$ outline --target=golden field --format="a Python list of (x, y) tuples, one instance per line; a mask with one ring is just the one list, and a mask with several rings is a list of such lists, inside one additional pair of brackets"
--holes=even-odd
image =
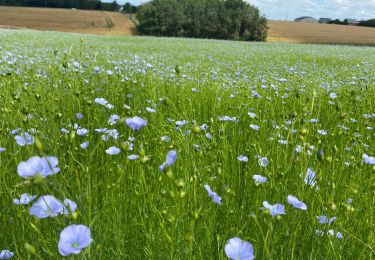
[(328, 24), (310, 23), (269, 20), (267, 24), (269, 28), (267, 41), (272, 42), (308, 43), (344, 44), (375, 45), (375, 28), (358, 26)]
[[(0, 6), (0, 28), (16, 28), (52, 31), (56, 31), (97, 34), (122, 35), (136, 35), (136, 30), (134, 22), (127, 16), (120, 13), (112, 12), (82, 10), (68, 9), (40, 8), (11, 7)], [(343, 25), (302, 23), (285, 21), (280, 21), (268, 20), (268, 26), (269, 28), (267, 42), (309, 43), (348, 44), (369, 45), (375, 45), (375, 28)]]
[(127, 17), (119, 13), (114, 12), (94, 11), (87, 10), (65, 9), (43, 8), (6, 7), (4, 6), (0, 6), (0, 27), (5, 28), (21, 28), (50, 31), (57, 31), (83, 33), (96, 34), (125, 35), (130, 35), (135, 34), (135, 27), (132, 21)]

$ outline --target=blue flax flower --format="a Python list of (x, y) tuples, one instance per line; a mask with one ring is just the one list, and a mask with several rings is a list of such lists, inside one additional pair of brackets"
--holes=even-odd
[(208, 193), (208, 194), (211, 198), (214, 203), (218, 204), (222, 204), (221, 199), (221, 198), (217, 193), (212, 191), (210, 186), (207, 184), (205, 184), (204, 187)]
[(263, 176), (259, 175), (253, 175), (253, 180), (254, 180), (256, 185), (261, 185), (259, 184), (265, 183), (267, 182), (267, 178)]
[(64, 207), (64, 206), (61, 202), (51, 195), (41, 196), (30, 208), (29, 211), (30, 215), (36, 216), (38, 218), (56, 217), (58, 215), (63, 211)]
[(316, 180), (316, 173), (309, 168), (308, 168), (306, 172), (306, 174), (304, 180), (305, 184), (312, 186), (310, 187), (315, 187), (316, 183), (317, 183)]
[(22, 146), (29, 145), (33, 144), (35, 140), (34, 141), (34, 137), (29, 134), (26, 132), (20, 135), (15, 136), (15, 140), (18, 145)]
[(132, 118), (127, 118), (125, 121), (126, 123), (132, 130), (137, 131), (141, 129), (142, 128), (147, 125), (147, 121), (137, 116), (136, 116)]
[(38, 196), (36, 195), (30, 195), (26, 193), (25, 193), (20, 196), (20, 199), (16, 198), (13, 199), (14, 204), (19, 205), (26, 205), (30, 203), (32, 201)]
[(320, 224), (329, 224), (333, 223), (336, 219), (336, 217), (333, 217), (329, 218), (325, 216), (316, 216), (317, 219)]
[(14, 253), (9, 250), (5, 249), (7, 250), (2, 250), (0, 253), (0, 259), (11, 259), (9, 258), (13, 257)]
[(113, 146), (109, 148), (105, 151), (105, 152), (110, 155), (116, 155), (120, 153), (121, 151), (120, 149), (114, 146)]
[(264, 208), (268, 210), (269, 210), (270, 215), (273, 217), (279, 215), (286, 214), (284, 205), (280, 204), (276, 204), (272, 205), (267, 201), (264, 201), (263, 204)]
[(305, 210), (307, 210), (307, 205), (294, 196), (290, 195), (288, 195), (287, 200), (289, 204), (298, 209)]
[(248, 242), (236, 237), (228, 240), (228, 243), (226, 244), (224, 249), (227, 256), (228, 257), (233, 260), (250, 260), (254, 259), (254, 256), (253, 245)]
[(55, 157), (42, 157), (34, 156), (36, 157), (31, 157), (28, 161), (20, 163), (17, 168), (18, 175), (24, 178), (33, 177), (34, 177), (38, 174), (40, 174), (42, 178), (44, 178), (50, 175), (56, 174), (60, 172), (60, 168), (56, 167), (58, 166), (58, 159)]
[(363, 154), (363, 156), (362, 156), (364, 160), (364, 161), (366, 164), (375, 165), (375, 157), (368, 156), (367, 154)]
[(239, 161), (244, 162), (248, 162), (248, 157), (243, 155), (239, 155), (237, 158)]
[(58, 247), (59, 253), (63, 256), (67, 256), (73, 254), (80, 254), (81, 250), (89, 246), (92, 242), (90, 229), (86, 226), (82, 225), (71, 225), (62, 230), (60, 234), (60, 238), (58, 243)]
[(164, 171), (165, 167), (169, 167), (173, 166), (177, 158), (177, 152), (174, 150), (170, 150), (172, 151), (169, 151), (166, 157), (165, 163), (164, 161), (163, 164), (159, 166), (159, 170), (162, 171)]

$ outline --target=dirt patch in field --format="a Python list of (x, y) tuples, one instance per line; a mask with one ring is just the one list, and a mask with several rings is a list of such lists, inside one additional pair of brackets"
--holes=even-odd
[(0, 6), (0, 27), (5, 28), (23, 28), (41, 30), (71, 32), (97, 34), (124, 35), (132, 35), (136, 33), (135, 25), (129, 18), (119, 13), (113, 12), (93, 11), (85, 10), (65, 9), (43, 8), (34, 8), (10, 7)]
[(304, 43), (319, 43), (342, 44), (352, 44), (375, 45), (375, 28), (356, 26), (312, 23), (293, 22), (281, 21), (274, 21), (271, 20), (267, 22), (269, 28), (267, 41), (272, 42), (281, 42)]

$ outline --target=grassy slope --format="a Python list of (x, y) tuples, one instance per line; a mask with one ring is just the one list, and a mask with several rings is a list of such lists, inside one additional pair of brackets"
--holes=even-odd
[[(257, 259), (330, 259), (342, 257), (348, 259), (370, 259), (374, 257), (375, 230), (373, 189), (375, 180), (372, 167), (361, 162), (363, 152), (375, 156), (374, 132), (365, 128), (374, 126), (373, 119), (365, 119), (363, 113), (374, 113), (374, 48), (252, 43), (199, 40), (132, 37), (106, 37), (82, 36), (57, 33), (0, 31), (1, 110), (4, 114), (0, 123), (0, 146), (8, 149), (0, 155), (0, 235), (0, 248), (9, 248), (21, 259), (29, 258), (23, 243), (33, 244), (43, 259), (58, 259), (57, 246), (59, 232), (70, 223), (81, 223), (91, 226), (94, 243), (74, 259), (224, 259), (224, 245), (229, 238), (238, 236), (253, 243)], [(28, 206), (12, 206), (12, 200), (24, 192), (40, 195), (53, 194), (59, 198), (69, 198), (77, 202), (79, 211), (77, 220), (65, 217), (38, 220), (28, 215)], [(48, 177), (43, 184), (24, 185), (16, 172), (18, 163), (36, 154), (58, 156), (61, 173)], [(45, 148), (41, 151), (34, 146), (19, 147), (8, 132), (18, 127), (24, 131), (33, 127), (40, 131), (37, 135)], [(110, 114), (117, 114), (124, 118), (139, 115), (148, 120), (148, 125), (139, 132), (133, 132), (121, 122), (111, 127), (107, 122)], [(264, 200), (285, 204), (287, 214), (280, 219), (270, 217), (260, 209)], [(170, 176), (157, 170), (170, 149), (177, 149), (178, 158)], [(135, 136), (134, 150), (110, 157), (103, 151), (113, 145), (120, 147), (130, 136)], [(119, 129), (121, 140), (104, 142), (94, 129), (105, 127)], [(74, 131), (69, 123), (76, 123), (90, 130), (89, 136), (65, 135), (60, 132), (62, 126)], [(287, 205), (285, 197), (293, 193), (310, 207), (305, 213)], [(312, 189), (302, 181), (308, 166), (316, 170), (319, 190)], [(201, 133), (183, 134), (194, 127), (193, 119), (200, 125), (207, 123), (214, 138), (210, 140)], [(332, 228), (345, 234), (343, 240), (315, 235), (315, 229), (327, 230)], [(202, 186), (207, 183), (222, 197), (223, 205), (213, 204)], [(330, 226), (317, 224), (317, 215), (337, 216), (336, 222)], [(140, 154), (143, 149), (149, 160), (145, 163), (127, 160), (127, 154)], [(268, 182), (260, 187), (253, 184), (252, 175), (257, 173), (268, 177)], [(116, 107), (112, 110), (107, 110), (92, 100), (102, 96)], [(306, 147), (301, 155), (295, 152), (296, 144), (316, 146), (309, 157)], [(265, 169), (258, 165), (256, 155), (266, 156), (271, 164)], [(188, 120), (189, 124), (178, 130), (169, 119)], [(237, 116), (238, 122), (219, 122), (218, 116)], [(328, 95), (332, 91), (337, 93), (336, 105), (330, 105)], [(249, 156), (249, 163), (241, 163), (235, 158), (241, 154)], [(78, 145), (84, 141), (90, 141), (89, 150), (81, 150)], [(347, 198), (353, 198), (354, 212), (347, 210)], [(315, 155), (320, 148), (327, 159), (320, 161)], [(181, 76), (173, 76), (176, 63), (181, 66)], [(258, 132), (250, 129), (248, 124), (258, 124), (262, 129)], [(263, 95), (262, 99), (252, 98), (251, 89)], [(328, 129), (328, 136), (317, 135), (317, 129)], [(151, 115), (144, 109), (154, 105), (157, 112)], [(171, 137), (171, 143), (159, 141), (164, 134)], [(318, 125), (305, 122), (312, 118), (320, 118)], [(74, 117), (79, 111), (85, 116), (80, 122)], [(257, 113), (255, 120), (248, 117), (247, 112)], [(83, 66), (78, 69), (73, 68), (74, 60)], [(300, 136), (302, 128), (309, 130), (306, 136)], [(279, 139), (288, 140), (288, 145), (280, 145)], [(100, 74), (93, 73), (95, 67), (100, 67)], [(109, 77), (107, 70), (118, 72)], [(286, 78), (288, 83), (280, 83), (280, 78)], [(124, 109), (124, 104), (130, 105), (130, 110)], [(33, 118), (27, 119), (27, 114), (34, 114)], [(337, 128), (339, 124), (351, 129)]]

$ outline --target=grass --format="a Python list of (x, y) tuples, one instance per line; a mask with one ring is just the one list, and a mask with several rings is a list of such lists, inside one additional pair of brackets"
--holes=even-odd
[[(375, 156), (374, 127), (375, 100), (374, 77), (375, 49), (366, 47), (279, 44), (141, 37), (104, 37), (57, 33), (0, 31), (0, 95), (1, 101), (0, 146), (7, 149), (0, 153), (0, 235), (0, 249), (9, 249), (15, 253), (14, 259), (60, 259), (57, 247), (60, 233), (65, 227), (74, 223), (90, 226), (93, 243), (79, 254), (67, 259), (225, 259), (224, 246), (231, 237), (239, 237), (253, 244), (255, 257), (259, 259), (373, 259), (375, 244), (374, 167), (363, 162), (362, 155)], [(39, 219), (29, 214), (30, 205), (13, 205), (13, 199), (26, 192), (38, 196), (50, 194), (61, 200), (68, 197), (79, 205), (76, 214)], [(35, 156), (57, 156), (61, 172), (43, 179), (26, 181), (17, 174), (18, 163)], [(20, 147), (9, 132), (18, 128), (23, 132), (29, 131), (37, 140), (34, 144)], [(272, 218), (262, 207), (263, 201), (285, 204), (285, 215)], [(139, 131), (133, 131), (124, 123), (125, 119), (138, 115), (147, 120), (147, 125)], [(170, 150), (177, 151), (177, 162), (168, 170), (160, 173), (159, 168)], [(308, 205), (305, 212), (289, 205), (286, 199), (288, 195), (294, 195)], [(103, 141), (98, 128), (118, 129), (119, 138)], [(308, 167), (316, 172), (318, 190), (305, 184), (304, 180)], [(214, 204), (204, 188), (207, 183), (222, 199), (222, 205)], [(316, 230), (326, 232), (330, 229), (343, 233), (344, 239), (339, 239), (328, 235), (318, 236)], [(332, 224), (319, 224), (315, 216), (337, 217)], [(97, 98), (104, 98), (115, 107), (109, 110), (93, 101)], [(266, 183), (257, 186), (253, 180), (254, 173), (268, 177)], [(113, 145), (122, 149), (119, 155), (109, 155), (104, 151)], [(74, 124), (89, 130), (89, 135), (78, 136)], [(122, 118), (114, 125), (108, 125), (109, 116), (115, 114)], [(259, 156), (269, 159), (269, 165), (264, 168), (258, 164)], [(223, 116), (237, 117), (235, 122), (218, 120)], [(188, 120), (185, 126), (176, 127), (176, 121)], [(91, 142), (87, 150), (79, 147), (84, 141)], [(239, 162), (238, 155), (248, 156), (248, 162)], [(249, 128), (250, 123), (260, 126), (259, 132)], [(133, 161), (128, 159), (131, 154), (140, 155), (139, 159)], [(76, 113), (83, 113), (83, 120), (76, 119)], [(328, 135), (319, 135), (318, 130), (327, 130)], [(163, 136), (170, 136), (171, 142), (162, 141)], [(156, 109), (155, 113), (147, 112), (146, 107)], [(334, 100), (328, 96), (332, 93), (338, 94)], [(70, 133), (61, 133), (62, 128), (68, 129)], [(263, 98), (255, 98), (254, 90)], [(310, 119), (319, 119), (318, 123), (311, 123)], [(129, 150), (129, 142), (134, 144), (133, 150)], [(248, 115), (255, 112), (255, 119)]]

